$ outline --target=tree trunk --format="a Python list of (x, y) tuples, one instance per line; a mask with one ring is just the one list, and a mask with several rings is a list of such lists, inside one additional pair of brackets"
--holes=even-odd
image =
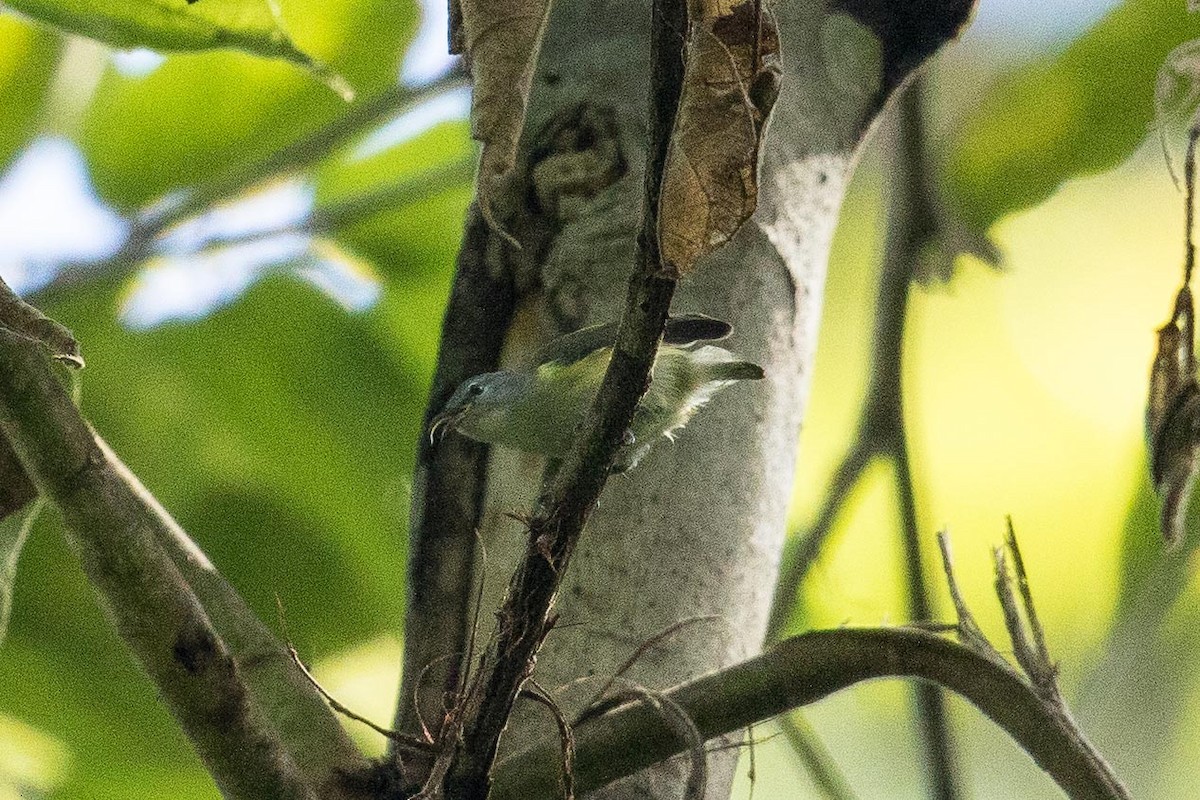
[[(785, 76), (764, 145), (758, 211), (734, 238), (681, 283), (672, 311), (702, 313), (732, 322), (735, 333), (724, 346), (765, 368), (767, 379), (726, 388), (672, 443), (662, 440), (636, 470), (610, 480), (569, 567), (556, 607), (561, 619), (541, 650), (534, 678), (572, 717), (641, 645), (682, 620), (705, 615), (647, 647), (622, 680), (659, 689), (745, 659), (761, 648), (785, 531), (798, 436), (811, 376), (829, 248), (856, 148), (889, 93), (910, 70), (959, 29), (972, 5), (967, 0), (824, 3), (794, 0), (777, 5)], [(648, 2), (626, 0), (603, 3), (557, 0), (543, 42), (517, 175), (509, 193), (508, 224), (525, 246), (516, 253), (491, 236), (485, 246), (490, 270), (507, 273), (517, 288), (517, 309), (507, 334), (504, 363), (527, 365), (531, 352), (549, 338), (579, 327), (618, 319), (632, 266), (645, 158), (649, 33)], [(540, 485), (543, 462), (532, 456), (493, 447), (480, 532), (488, 554), (480, 627), (485, 634), (525, 542), (524, 526), (510, 515), (528, 511)], [(597, 793), (614, 797), (678, 797), (682, 765), (672, 762)], [(558, 732), (543, 708), (519, 704), (503, 747), (510, 752)], [(737, 750), (710, 758), (709, 798), (728, 797)]]

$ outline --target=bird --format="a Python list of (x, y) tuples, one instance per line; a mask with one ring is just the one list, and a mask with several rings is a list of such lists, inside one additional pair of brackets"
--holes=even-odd
[[(472, 440), (560, 459), (569, 450), (598, 391), (613, 350), (618, 327), (616, 322), (583, 328), (550, 341), (535, 357), (536, 367), (529, 371), (499, 371), (476, 375), (462, 382), (429, 424), (430, 443), (452, 430)], [(731, 324), (699, 313), (668, 318), (652, 370), (650, 385), (640, 401), (611, 471), (621, 473), (636, 467), (661, 436), (673, 441), (675, 436), (716, 392), (739, 381), (763, 379), (763, 368), (742, 359), (720, 346), (698, 343), (722, 340), (732, 333)]]

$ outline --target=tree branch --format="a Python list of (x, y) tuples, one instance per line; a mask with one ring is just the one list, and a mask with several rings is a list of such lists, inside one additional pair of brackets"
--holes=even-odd
[(391, 87), (357, 105), (352, 106), (343, 114), (314, 131), (256, 162), (236, 165), (192, 189), (179, 201), (143, 213), (138, 223), (142, 236), (152, 237), (176, 222), (277, 175), (307, 166), (386, 117), (404, 109), (413, 107), (449, 91), (469, 86), (461, 67), (457, 66), (443, 76), (426, 85), (416, 88), (400, 84)]
[[(801, 585), (823, 550), (839, 513), (862, 474), (879, 451), (876, 437), (865, 435), (865, 424), (861, 422), (854, 443), (837, 468), (826, 490), (824, 501), (816, 519), (805, 534), (791, 538), (783, 557), (765, 637), (765, 642), (774, 643), (782, 639), (793, 613)], [(873, 402), (869, 394), (868, 405)]]
[(41, 346), (0, 328), (0, 427), (37, 486), (62, 509), (71, 543), (114, 626), (144, 667), (226, 797), (236, 800), (315, 800), (316, 796), (282, 742), (251, 698), (251, 690), (233, 655), (176, 566), (159, 547), (153, 527), (130, 496), (129, 487), (117, 477), (54, 372)]
[(256, 702), (273, 725), (305, 777), (318, 790), (321, 798), (350, 798), (340, 778), (368, 769), (369, 765), (320, 694), (296, 666), (286, 646), (281, 643), (224, 578), (197, 545), (125, 465), (98, 434), (94, 439), (104, 459), (103, 469), (112, 473), (112, 479), (124, 485), (122, 505), (148, 529), (173, 563), (202, 606), (218, 635), (224, 640)]
[(472, 156), (454, 161), (365, 190), (361, 193), (319, 205), (306, 217), (279, 227), (263, 230), (246, 231), (207, 240), (197, 252), (204, 252), (271, 239), (284, 235), (336, 235), (340, 228), (365, 221), (376, 215), (395, 212), (453, 189), (468, 186), (475, 171), (476, 158)]
[(786, 739), (807, 768), (813, 781), (828, 800), (857, 800), (857, 796), (849, 785), (844, 775), (831, 754), (806, 719), (799, 713), (786, 713), (779, 716), (778, 723)]
[[(398, 731), (415, 736), (439, 734), (446, 712), (446, 698), (459, 692), (475, 584), (476, 530), (484, 501), (488, 447), (463, 437), (448, 437), (434, 448), (424, 430), (463, 379), (498, 368), (503, 341), (502, 331), (508, 330), (515, 305), (515, 290), (508, 281), (491, 275), (486, 262), (490, 232), (476, 206), (471, 207), (466, 224), (454, 282), (443, 322), (438, 359), (418, 448), (410, 516), (408, 599), (406, 607), (404, 662), (395, 726)], [(420, 764), (410, 757), (404, 764), (407, 779), (419, 783), (427, 776), (430, 763)]]
[[(713, 738), (813, 702), (865, 680), (886, 677), (909, 677), (933, 681), (960, 694), (1007, 732), (1070, 797), (1079, 800), (1125, 800), (1129, 796), (1107, 765), (1097, 756), (1061, 708), (1044, 702), (1035, 690), (1011, 668), (972, 649), (917, 628), (820, 630), (785, 640), (761, 656), (674, 688), (665, 694), (687, 711), (705, 737)], [(684, 751), (686, 746), (660, 714), (644, 702), (628, 704), (576, 728), (575, 788), (584, 793)], [(500, 763), (493, 800), (537, 800), (557, 797), (557, 745), (547, 743)]]
[(563, 461), (530, 524), (526, 552), (511, 581), (505, 602), (498, 615), (498, 627), (480, 660), (478, 671), (443, 740), (444, 749), (426, 791), (444, 791), (448, 797), (481, 800), (487, 797), (499, 741), (519, 691), (532, 672), (537, 651), (554, 622), (550, 612), (560, 582), (586, 522), (606, 482), (612, 463), (647, 383), (677, 281), (661, 263), (657, 233), (657, 213), (663, 166), (683, 81), (684, 66), (681, 42), (686, 38), (686, 5), (680, 0), (654, 0), (652, 11), (651, 79), (649, 131), (641, 230), (638, 237), (636, 261), (612, 356), (578, 441)]

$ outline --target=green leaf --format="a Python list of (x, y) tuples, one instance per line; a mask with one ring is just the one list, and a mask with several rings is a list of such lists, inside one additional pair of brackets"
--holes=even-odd
[(35, 132), (38, 114), (57, 63), (62, 39), (50, 31), (32, 25), (12, 15), (0, 15), (0, 109), (4, 109), (0, 116), (0, 170)]
[(66, 0), (6, 0), (8, 7), (65, 31), (94, 39), (119, 48), (143, 47), (165, 51), (189, 51), (231, 48), (264, 57), (282, 59), (312, 72), (341, 94), (349, 92), (343, 80), (324, 65), (299, 49), (285, 30), (277, 8), (270, 0)]
[(966, 222), (985, 229), (1006, 213), (1041, 203), (1065, 181), (1075, 176), (1107, 170), (1124, 160), (1146, 137), (1155, 121), (1154, 96), (1157, 72), (1169, 52), (1181, 42), (1200, 36), (1200, 17), (1189, 16), (1180, 0), (1132, 0), (1115, 9), (1057, 57), (1035, 62), (999, 82), (973, 109), (952, 141), (944, 175), (947, 199)]
[[(285, 64), (250, 58), (240, 53), (224, 52), (201, 55), (174, 55), (150, 75), (132, 80), (111, 69), (105, 74), (82, 121), (79, 143), (92, 169), (96, 188), (107, 201), (121, 207), (142, 206), (171, 191), (207, 180), (245, 164), (253, 164), (347, 111), (346, 103)], [(398, 4), (375, 0), (330, 0), (289, 3), (291, 29), (366, 98), (394, 83), (403, 47), (417, 24), (416, 10), (411, 2)]]

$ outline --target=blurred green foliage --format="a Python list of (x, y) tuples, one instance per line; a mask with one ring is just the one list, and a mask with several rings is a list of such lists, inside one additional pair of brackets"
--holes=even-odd
[(1167, 54), (1183, 41), (1200, 36), (1200, 17), (1190, 14), (1181, 0), (1127, 0), (1059, 54), (1022, 66), (978, 98), (950, 142), (946, 156), (945, 185), (952, 206), (968, 222), (984, 230), (1005, 214), (1043, 202), (1066, 179), (1112, 168), (1129, 156), (1155, 124), (1154, 95), (1156, 75)]
[[(345, 111), (343, 100), (311, 77), (289, 65), (228, 51), (174, 56), (146, 77), (132, 81), (110, 66), (106, 70), (79, 124), (79, 144), (92, 167), (93, 179), (105, 199), (121, 208), (136, 208), (169, 191), (191, 185), (236, 166), (255, 162)], [(395, 81), (404, 43), (415, 33), (417, 10), (409, 3), (396, 4), (373, 0), (302, 1), (288, 4), (287, 20), (294, 37), (348, 81), (361, 98), (369, 97)]]
[[(47, 312), (67, 321), (87, 349), (83, 409), (92, 421), (270, 625), (277, 626), (276, 596), (285, 607), (290, 634), (307, 659), (321, 659), (401, 628), (408, 487), (444, 298), (470, 187), (430, 186), (427, 204), (379, 213), (344, 230), (344, 244), (361, 251), (384, 286), (385, 299), (367, 312), (352, 315), (307, 285), (281, 275), (256, 284), (238, 302), (197, 322), (137, 331), (121, 325), (117, 313), (130, 289), (129, 279), (99, 276), (42, 301)], [(105, 622), (60, 532), (56, 513), (37, 525), (20, 563), (11, 636), (0, 652), (0, 736), (12, 740), (17, 721), (49, 736), (62, 749), (49, 759), (25, 737), (0, 745), (36, 767), (28, 776), (0, 771), (0, 794), (47, 791), (55, 798), (216, 798), (216, 791), (131, 658)], [(295, 67), (229, 52), (174, 56), (146, 77), (126, 77), (104, 59), (83, 66), (104, 72), (72, 128), (103, 201), (134, 211), (164, 194), (253, 163), (344, 112), (345, 102)], [(363, 0), (288, 3), (288, 26), (302, 47), (328, 62), (366, 98), (393, 84), (419, 15), (414, 5)], [(48, 118), (37, 115), (49, 95), (62, 38), (7, 15), (0, 20), (0, 163), (6, 163)], [(342, 153), (317, 154), (321, 198), (405, 177), (472, 152), (464, 123), (439, 126), (417, 139), (359, 163)]]
[(61, 43), (60, 37), (11, 16), (0, 16), (0, 110), (0, 164), (6, 164), (38, 127), (38, 117), (58, 60)]

